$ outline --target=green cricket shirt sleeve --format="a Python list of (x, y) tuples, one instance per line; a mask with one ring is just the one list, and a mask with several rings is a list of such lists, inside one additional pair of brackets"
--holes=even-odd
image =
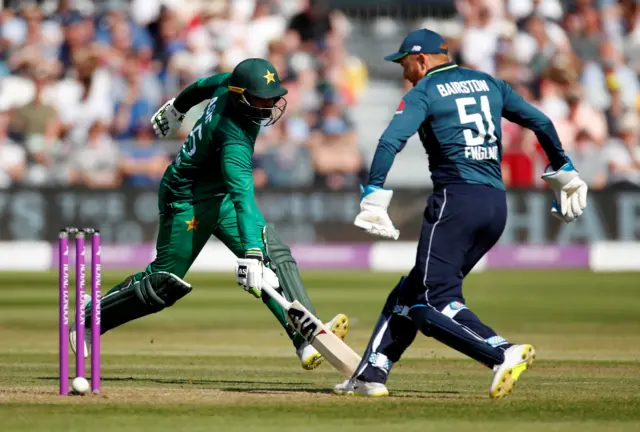
[(211, 98), (215, 90), (219, 87), (226, 84), (227, 80), (232, 75), (229, 73), (223, 73), (200, 79), (186, 87), (176, 98), (174, 102), (175, 109), (182, 113), (186, 113), (193, 107), (206, 100)]
[(257, 223), (260, 213), (255, 202), (252, 166), (253, 151), (248, 143), (240, 142), (228, 142), (223, 145), (221, 150), (222, 170), (227, 189), (236, 211), (240, 239), (245, 251), (254, 248), (263, 250), (262, 233)]

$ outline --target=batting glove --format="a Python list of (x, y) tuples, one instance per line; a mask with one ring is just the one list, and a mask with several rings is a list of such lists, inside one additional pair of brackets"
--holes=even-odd
[(275, 273), (270, 269), (264, 265), (262, 253), (259, 249), (250, 249), (245, 254), (245, 258), (238, 258), (235, 269), (237, 283), (246, 291), (255, 297), (260, 299), (263, 285), (267, 285), (274, 289), (279, 288), (279, 281)]
[(374, 186), (368, 186), (365, 188), (361, 187), (362, 196), (360, 205), (361, 211), (357, 216), (354, 222), (354, 225), (374, 235), (397, 240), (399, 236), (399, 232), (394, 226), (387, 212), (393, 194), (393, 190), (384, 189)]
[(185, 117), (185, 115), (176, 110), (173, 104), (175, 100), (175, 98), (163, 104), (165, 105), (155, 113), (151, 120), (155, 134), (160, 138), (172, 137), (180, 128)]
[(552, 205), (551, 214), (558, 219), (568, 223), (572, 222), (582, 214), (587, 205), (587, 197), (588, 187), (586, 183), (580, 179), (577, 171), (570, 160), (558, 170), (554, 172), (549, 165), (542, 176), (542, 179), (547, 182), (553, 190), (556, 198)]

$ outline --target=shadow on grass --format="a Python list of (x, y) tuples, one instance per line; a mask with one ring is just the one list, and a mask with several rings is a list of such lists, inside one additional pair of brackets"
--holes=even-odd
[[(312, 383), (304, 382), (260, 381), (212, 379), (187, 379), (165, 378), (135, 377), (105, 377), (100, 380), (105, 382), (174, 385), (194, 385), (211, 387), (224, 392), (255, 394), (301, 393), (320, 394), (333, 394), (330, 387), (308, 387)], [(428, 399), (457, 397), (461, 395), (460, 391), (436, 390), (393, 389), (392, 398), (423, 398)], [(46, 381), (57, 381), (60, 377), (48, 376), (43, 376), (36, 379)]]
[[(103, 382), (120, 382), (143, 383), (171, 384), (176, 385), (186, 385), (190, 384), (194, 385), (205, 385), (234, 384), (278, 386), (284, 386), (309, 385), (309, 382), (293, 382), (271, 381), (258, 381), (236, 380), (218, 380), (196, 379), (153, 378), (145, 377), (104, 377), (100, 379)], [(55, 381), (59, 380), (59, 377), (44, 376), (42, 377), (37, 377), (38, 380), (49, 381)]]

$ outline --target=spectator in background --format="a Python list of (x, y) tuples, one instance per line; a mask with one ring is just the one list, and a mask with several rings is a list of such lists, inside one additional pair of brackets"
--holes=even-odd
[[(621, 0), (619, 4), (621, 21), (618, 27), (619, 33), (613, 37), (618, 46), (623, 46), (625, 55), (629, 66), (638, 74), (640, 74), (640, 4), (634, 0)], [(607, 16), (613, 15), (613, 12), (608, 12)]]
[(116, 139), (128, 139), (133, 137), (135, 130), (139, 124), (146, 123), (161, 103), (161, 87), (159, 81), (153, 75), (143, 68), (136, 53), (131, 50), (125, 60), (121, 73), (114, 78), (114, 95), (117, 102), (115, 108), (115, 118), (113, 126), (113, 133)]
[(98, 44), (107, 49), (112, 46), (119, 45), (120, 50), (129, 49), (128, 45), (125, 49), (124, 44), (130, 45), (130, 48), (134, 50), (142, 60), (147, 61), (151, 59), (153, 50), (153, 41), (146, 29), (141, 27), (128, 17), (127, 12), (128, 4), (123, 1), (118, 0), (114, 1), (110, 1), (107, 6), (108, 10), (106, 15), (98, 21), (95, 38)]
[(605, 40), (600, 46), (600, 55), (598, 61), (588, 62), (585, 66), (581, 82), (586, 91), (587, 99), (592, 106), (601, 110), (605, 110), (611, 106), (612, 98), (610, 94), (610, 90), (620, 91), (620, 96), (625, 109), (635, 108), (640, 88), (637, 75), (624, 63), (624, 59), (618, 47), (610, 40)]
[(636, 112), (627, 112), (619, 121), (617, 132), (617, 137), (611, 139), (605, 151), (606, 157), (608, 164), (608, 183), (611, 185), (626, 185), (640, 187), (640, 120)]
[(333, 29), (331, 11), (327, 0), (308, 0), (307, 6), (303, 11), (292, 17), (289, 23), (289, 32), (299, 40), (301, 50), (313, 52), (323, 49), (326, 43), (326, 39), (330, 36)]
[(109, 127), (113, 119), (114, 113), (114, 103), (112, 91), (113, 86), (111, 73), (105, 68), (99, 66), (99, 59), (96, 51), (89, 47), (83, 47), (73, 52), (72, 61), (73, 68), (71, 77), (65, 79), (48, 89), (46, 98), (56, 106), (56, 110), (61, 120), (63, 132), (70, 141), (76, 146), (82, 146), (86, 141), (89, 127), (99, 120)]
[(509, 14), (517, 20), (528, 17), (532, 15), (537, 15), (552, 20), (560, 20), (563, 12), (562, 6), (560, 0), (507, 0), (507, 7)]
[(64, 29), (64, 39), (60, 47), (58, 59), (61, 64), (62, 71), (68, 71), (72, 66), (72, 56), (74, 52), (89, 44), (93, 39), (95, 32), (95, 28), (92, 19), (85, 17), (76, 11), (70, 11), (58, 16)]
[(172, 78), (167, 76), (167, 69), (172, 57), (179, 53), (187, 50), (187, 45), (180, 32), (180, 25), (174, 13), (166, 7), (162, 9), (157, 25), (157, 33), (153, 50), (154, 69), (164, 81)]
[(122, 181), (120, 169), (120, 159), (118, 146), (109, 135), (108, 123), (97, 120), (90, 125), (87, 135), (86, 145), (71, 152), (70, 183), (76, 185), (82, 185), (92, 188), (115, 188), (119, 187)]
[(125, 184), (134, 187), (156, 187), (170, 162), (168, 156), (164, 150), (156, 145), (155, 136), (146, 118), (133, 127), (133, 137), (135, 140), (128, 141), (126, 145), (122, 147), (121, 158), (121, 168)]
[(54, 106), (43, 99), (43, 95), (46, 88), (51, 84), (50, 71), (46, 69), (46, 66), (36, 66), (31, 69), (29, 74), (33, 82), (34, 94), (32, 101), (21, 107), (14, 110), (13, 122), (17, 129), (25, 136), (40, 135), (50, 142), (56, 140), (60, 134), (60, 126), (57, 114)]
[(3, 8), (0, 12), (0, 38), (5, 49), (9, 49), (21, 46), (26, 39), (27, 33), (27, 28), (26, 23), (12, 8)]
[(319, 121), (309, 141), (309, 147), (315, 168), (317, 185), (334, 189), (339, 189), (357, 186), (363, 166), (362, 159), (358, 146), (356, 133), (346, 116), (343, 108), (334, 94), (326, 97), (325, 102), (319, 114)]
[(584, 131), (589, 138), (600, 145), (606, 142), (608, 134), (606, 116), (600, 111), (596, 110), (592, 107), (584, 100), (582, 87), (576, 86), (572, 86), (565, 95), (565, 100), (568, 107), (568, 121), (575, 129), (576, 136), (579, 131)]
[[(507, 120), (503, 118), (501, 122), (503, 134), (503, 155), (501, 163), (504, 183), (509, 188), (530, 188), (534, 186), (536, 149), (537, 139), (531, 131)], [(512, 87), (530, 103), (535, 104), (532, 91), (526, 86), (516, 84)]]
[(568, 31), (571, 44), (576, 53), (583, 61), (588, 62), (597, 60), (599, 53), (599, 49), (605, 38), (602, 29), (602, 25), (600, 16), (595, 8), (590, 5), (586, 5), (580, 13), (571, 13), (566, 16), (565, 20), (565, 27)]
[(246, 53), (247, 57), (265, 57), (267, 54), (269, 42), (280, 38), (286, 29), (286, 20), (283, 16), (272, 14), (273, 6), (265, 0), (258, 0), (256, 4), (253, 16), (248, 24), (247, 35), (262, 35), (259, 39), (250, 37), (246, 44)]
[(9, 66), (12, 71), (20, 73), (22, 71), (28, 70), (31, 66), (36, 64), (49, 68), (52, 72), (58, 70), (59, 66), (57, 61), (58, 53), (58, 47), (63, 38), (62, 33), (57, 23), (50, 21), (44, 21), (39, 8), (36, 5), (28, 4), (22, 8), (22, 17), (25, 23), (25, 35), (22, 39), (20, 45), (15, 45), (13, 50), (9, 54)]
[(5, 112), (0, 112), (0, 188), (5, 189), (21, 181), (25, 174), (26, 162), (26, 153), (24, 149), (8, 137), (9, 115)]
[(466, 28), (463, 37), (461, 54), (465, 65), (482, 71), (491, 74), (495, 74), (495, 62), (494, 58), (497, 50), (497, 45), (499, 33), (499, 27), (492, 20), (488, 7), (481, 6), (476, 14), (471, 14), (467, 17), (468, 21), (465, 24)]
[(299, 186), (311, 184), (313, 180), (313, 168), (311, 164), (309, 153), (305, 146), (309, 138), (310, 131), (307, 123), (302, 117), (289, 114), (285, 119), (268, 128), (263, 128), (256, 144), (258, 155), (258, 161), (255, 167), (259, 170), (257, 174), (260, 180), (264, 179), (268, 184), (276, 186)]
[(575, 165), (580, 167), (580, 177), (588, 184), (591, 189), (596, 190), (604, 188), (607, 183), (607, 178), (608, 162), (605, 154), (604, 147), (606, 144), (606, 140), (598, 140), (593, 138), (588, 131), (583, 129), (578, 132), (576, 136), (576, 140), (574, 149), (568, 153)]
[(32, 68), (30, 72), (35, 90), (35, 94), (31, 102), (14, 110), (13, 121), (14, 128), (23, 136), (28, 154), (28, 170), (24, 180), (31, 184), (42, 185), (52, 181), (52, 171), (55, 170), (53, 155), (58, 146), (58, 140), (61, 130), (61, 126), (54, 106), (43, 100), (44, 91), (50, 84), (50, 76), (46, 66)]

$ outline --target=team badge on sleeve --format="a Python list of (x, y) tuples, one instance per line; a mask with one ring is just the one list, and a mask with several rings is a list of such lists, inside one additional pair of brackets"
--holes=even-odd
[(404, 112), (405, 106), (405, 102), (403, 98), (400, 103), (395, 113), (396, 115), (401, 114)]

